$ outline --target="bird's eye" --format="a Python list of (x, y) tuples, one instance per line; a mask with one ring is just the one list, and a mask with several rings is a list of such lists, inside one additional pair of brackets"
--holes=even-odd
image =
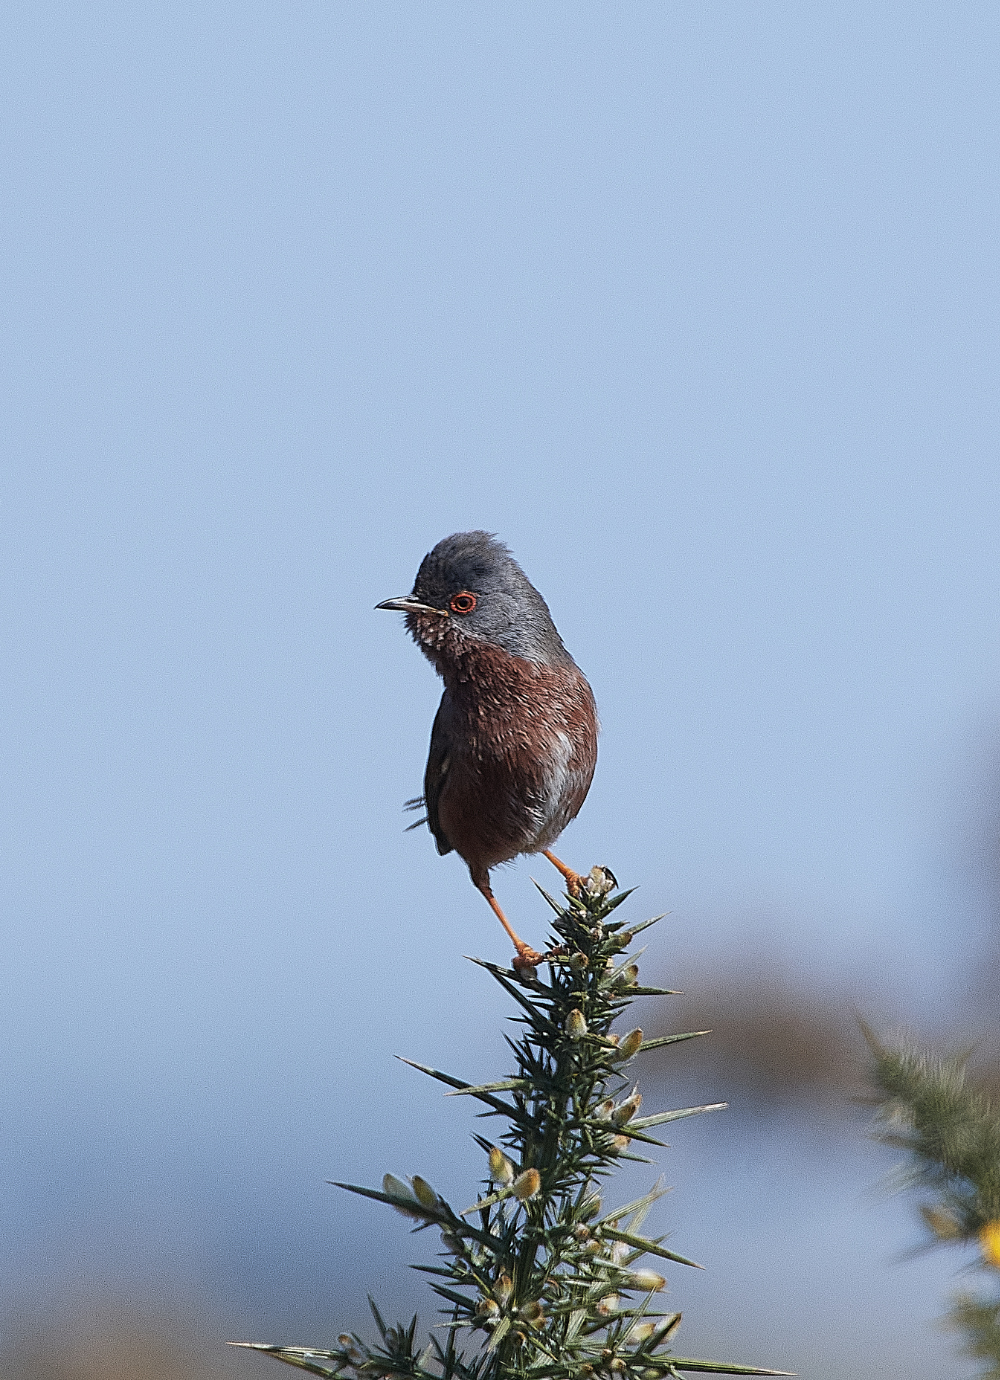
[(475, 609), (477, 602), (476, 594), (466, 591), (453, 595), (450, 601), (450, 607), (453, 612), (464, 615), (470, 613)]

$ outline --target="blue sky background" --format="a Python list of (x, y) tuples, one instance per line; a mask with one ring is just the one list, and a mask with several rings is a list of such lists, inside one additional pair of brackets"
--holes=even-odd
[[(0, 1277), (8, 1299), (104, 1288), (207, 1299), (234, 1331), (314, 1341), (355, 1320), (366, 1287), (403, 1308), (421, 1294), (393, 1265), (415, 1256), (397, 1221), (335, 1196), (323, 1180), (420, 1171), (460, 1199), (481, 1171), (466, 1115), (390, 1058), (398, 1052), (469, 1075), (497, 1071), (503, 1004), (461, 955), (502, 956), (502, 935), (457, 862), (402, 828), (401, 802), (418, 791), (438, 682), (378, 600), (407, 590), (423, 552), (450, 531), (485, 526), (510, 542), (595, 687), (604, 726), (599, 775), (563, 850), (573, 863), (610, 862), (643, 913), (670, 910), (648, 961), (675, 978), (764, 956), (878, 1012), (941, 1019), (957, 1010), (989, 937), (969, 858), (998, 723), (998, 22), (994, 6), (966, 3), (721, 4), (12, 4), (4, 13), (2, 648), (0, 851)], [(770, 1120), (748, 1105), (709, 1126), (677, 1130), (662, 1220), (711, 1275), (671, 1281), (688, 1343), (815, 1374), (956, 1375), (951, 1341), (932, 1329), (955, 1261), (891, 1264), (914, 1235), (906, 1206), (869, 1193), (889, 1161), (854, 1132)], [(497, 876), (500, 899), (529, 940), (543, 936), (534, 859)]]

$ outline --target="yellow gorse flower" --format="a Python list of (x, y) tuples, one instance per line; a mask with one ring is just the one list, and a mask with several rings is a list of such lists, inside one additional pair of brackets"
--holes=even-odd
[(983, 1225), (978, 1234), (978, 1238), (984, 1261), (991, 1266), (1000, 1269), (1000, 1220), (995, 1219)]

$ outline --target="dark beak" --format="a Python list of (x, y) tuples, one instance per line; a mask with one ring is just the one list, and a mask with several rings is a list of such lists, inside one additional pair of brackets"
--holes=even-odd
[(376, 605), (376, 609), (380, 609), (410, 613), (434, 613), (444, 616), (448, 616), (448, 611), (435, 608), (421, 602), (412, 595), (407, 595), (386, 600)]

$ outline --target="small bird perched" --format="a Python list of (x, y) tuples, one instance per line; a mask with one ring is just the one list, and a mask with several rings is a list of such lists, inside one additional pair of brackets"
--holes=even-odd
[(544, 600), (499, 539), (481, 530), (447, 536), (422, 560), (411, 594), (380, 602), (376, 608), (404, 611), (408, 630), (446, 685), (433, 725), (422, 797), (409, 804), (426, 808), (426, 820), (442, 855), (454, 850), (467, 862), (473, 883), (484, 896), (516, 946), (515, 968), (530, 969), (543, 958), (517, 935), (491, 892), (489, 870), (521, 854), (542, 853), (561, 871), (572, 894), (581, 881), (549, 848), (579, 811), (587, 795), (596, 766), (598, 725), (592, 689), (561, 641)]

